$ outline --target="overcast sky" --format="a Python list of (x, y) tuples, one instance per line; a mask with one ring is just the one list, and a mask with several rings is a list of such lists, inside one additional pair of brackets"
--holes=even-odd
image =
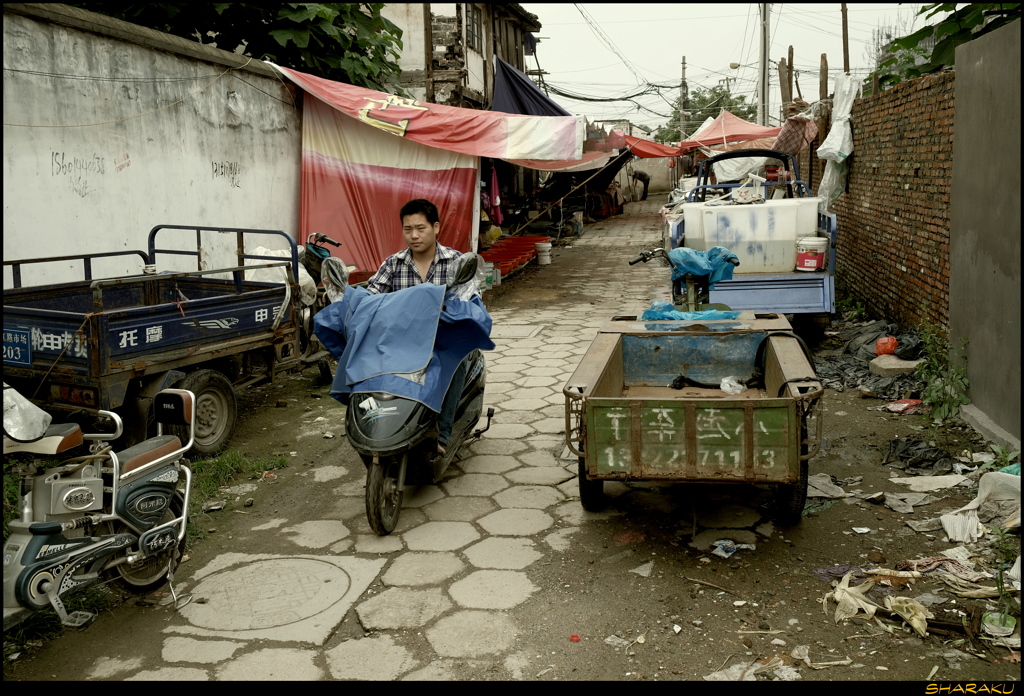
[[(747, 103), (756, 103), (759, 45), (759, 4), (687, 3), (659, 4), (599, 3), (568, 4), (522, 3), (523, 8), (537, 15), (542, 25), (536, 59), (527, 56), (527, 68), (546, 70), (545, 81), (566, 91), (592, 97), (615, 97), (634, 94), (644, 82), (673, 86), (635, 99), (644, 109), (629, 102), (591, 103), (550, 95), (571, 113), (585, 114), (591, 121), (624, 119), (653, 128), (664, 124), (679, 93), (682, 57), (686, 56), (686, 77), (691, 93), (697, 86), (712, 87), (729, 78), (732, 92), (748, 96)], [(818, 99), (820, 55), (827, 54), (832, 92), (835, 77), (843, 68), (841, 4), (771, 4), (770, 12), (770, 114), (778, 119), (780, 96), (776, 63), (793, 46), (797, 81), (806, 102)], [(851, 72), (862, 77), (870, 74), (873, 66), (866, 54), (874, 29), (902, 21), (907, 33), (926, 24), (916, 14), (920, 4), (864, 4), (848, 3)], [(598, 31), (584, 18), (584, 12), (592, 19)], [(730, 63), (741, 63), (740, 69), (730, 69)]]

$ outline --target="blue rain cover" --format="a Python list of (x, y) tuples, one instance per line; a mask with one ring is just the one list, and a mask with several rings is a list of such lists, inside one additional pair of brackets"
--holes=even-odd
[[(492, 321), (478, 296), (466, 301), (445, 294), (445, 287), (424, 283), (413, 287), (384, 295), (374, 295), (362, 288), (348, 287), (342, 300), (329, 305), (314, 317), (315, 334), (339, 361), (330, 395), (346, 405), (351, 392), (381, 391), (417, 401), (438, 412), (457, 365), (474, 349), (491, 350), (495, 345), (489, 338)], [(420, 384), (401, 374), (416, 372), (426, 368)]]
[(690, 312), (683, 312), (675, 309), (673, 305), (667, 302), (654, 301), (649, 309), (645, 310), (641, 316), (641, 321), (673, 320), (696, 321), (707, 321), (733, 319), (737, 318), (741, 312), (737, 311), (724, 311), (711, 308), (705, 310)]
[(730, 280), (733, 276), (734, 266), (727, 260), (739, 258), (725, 247), (717, 246), (707, 251), (700, 251), (685, 247), (680, 247), (670, 250), (668, 255), (672, 265), (672, 281), (682, 278), (688, 273), (698, 276), (710, 276), (709, 281), (710, 288), (714, 289), (714, 283), (723, 280)]

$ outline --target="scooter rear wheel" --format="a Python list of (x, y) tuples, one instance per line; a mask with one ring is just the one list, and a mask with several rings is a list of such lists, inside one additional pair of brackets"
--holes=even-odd
[(399, 479), (402, 461), (402, 456), (382, 457), (368, 466), (365, 495), (367, 518), (370, 526), (377, 535), (382, 536), (388, 535), (395, 529), (400, 515), (403, 496)]
[[(166, 584), (167, 576), (177, 565), (185, 549), (186, 540), (183, 536), (181, 541), (176, 545), (158, 554), (144, 558), (134, 565), (120, 564), (106, 572), (122, 589), (131, 594), (147, 594)], [(161, 523), (180, 516), (184, 508), (184, 497), (180, 490), (175, 492), (165, 513)], [(131, 531), (125, 526), (118, 522), (112, 531)]]

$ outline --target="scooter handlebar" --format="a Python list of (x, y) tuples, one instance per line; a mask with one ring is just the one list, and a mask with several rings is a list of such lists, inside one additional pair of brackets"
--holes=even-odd
[(633, 259), (628, 262), (631, 266), (636, 264), (642, 261), (646, 263), (648, 259), (647, 255), (642, 254)]

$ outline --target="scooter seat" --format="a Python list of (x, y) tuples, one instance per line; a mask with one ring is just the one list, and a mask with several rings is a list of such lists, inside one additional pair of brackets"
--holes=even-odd
[(117, 459), (120, 464), (120, 473), (124, 474), (139, 468), (182, 449), (181, 443), (178, 437), (173, 435), (163, 435), (148, 439), (116, 454)]
[(29, 442), (21, 442), (5, 436), (4, 441), (4, 453), (25, 452), (39, 454), (58, 454), (71, 449), (83, 443), (83, 435), (80, 427), (74, 423), (61, 423), (48, 426), (43, 436), (36, 440)]

